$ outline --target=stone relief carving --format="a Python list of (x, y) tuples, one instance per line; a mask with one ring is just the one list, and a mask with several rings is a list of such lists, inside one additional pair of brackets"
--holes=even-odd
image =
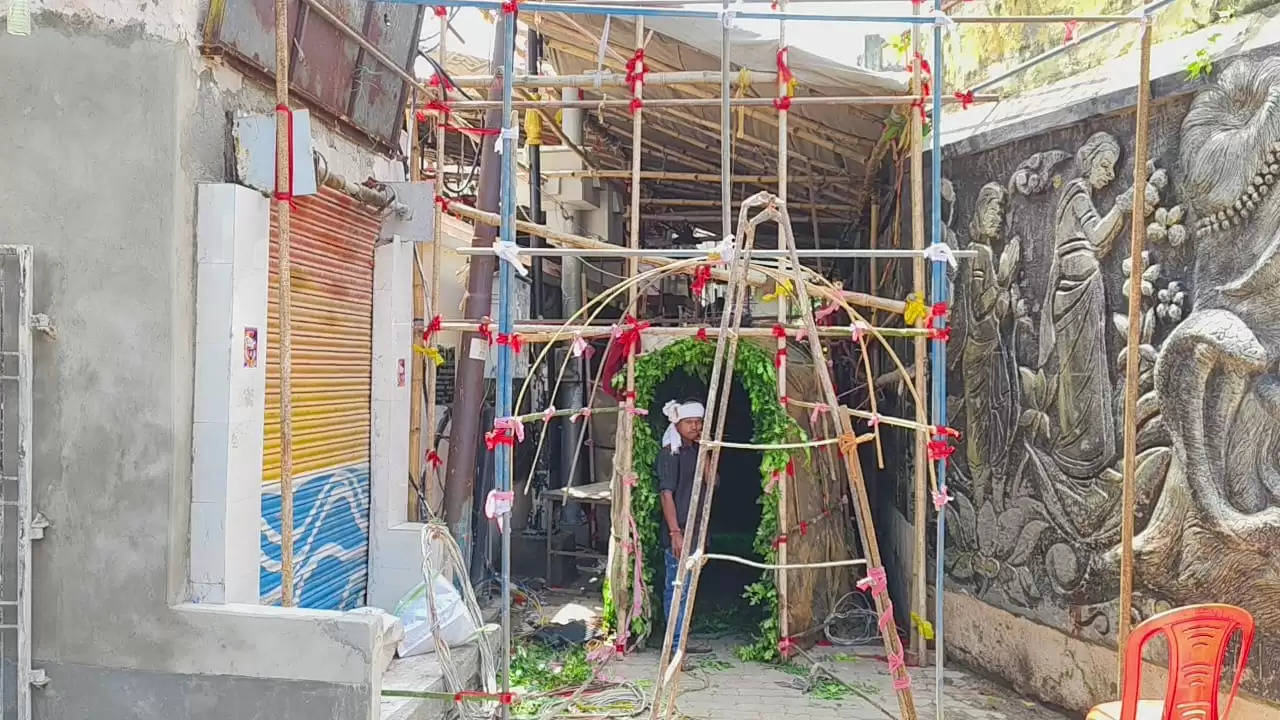
[[(965, 432), (965, 453), (953, 457), (957, 497), (948, 511), (948, 577), (993, 603), (1027, 609), (1055, 607), (1095, 633), (1112, 632), (1117, 584), (1128, 294), (1140, 294), (1137, 489), (1137, 608), (1142, 615), (1173, 605), (1211, 601), (1239, 604), (1253, 612), (1265, 639), (1280, 637), (1280, 197), (1273, 191), (1280, 176), (1280, 58), (1234, 62), (1192, 100), (1177, 137), (1175, 173), (1151, 164), (1146, 188), (1113, 190), (1124, 153), (1116, 138), (1102, 131), (1086, 138), (1072, 155), (1060, 148), (1040, 149), (1017, 164), (1007, 181), (983, 184), (962, 209), (970, 209), (964, 246), (978, 252), (956, 275), (959, 349), (951, 376), (959, 385), (953, 414)], [(1147, 248), (1137, 268), (1126, 257), (1132, 203), (1143, 202)], [(1280, 698), (1275, 679), (1259, 690)], [(1048, 266), (1048, 276), (1027, 277), (1039, 266)]]

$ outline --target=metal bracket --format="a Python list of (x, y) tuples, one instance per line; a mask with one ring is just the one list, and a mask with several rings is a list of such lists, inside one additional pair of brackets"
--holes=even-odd
[(28, 538), (31, 540), (40, 540), (44, 538), (44, 530), (52, 525), (45, 515), (37, 511), (28, 526)]
[(38, 313), (31, 316), (31, 326), (34, 331), (42, 333), (50, 340), (57, 340), (57, 333), (48, 314)]
[(50, 680), (44, 669), (33, 669), (28, 672), (27, 678), (30, 685), (39, 688), (43, 688), (49, 684)]

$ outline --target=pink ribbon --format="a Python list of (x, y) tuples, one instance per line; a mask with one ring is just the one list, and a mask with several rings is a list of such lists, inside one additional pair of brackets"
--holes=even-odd
[(590, 418), (592, 413), (592, 408), (588, 407), (584, 407), (571, 416), (571, 422), (576, 423), (580, 418), (585, 420)]
[(582, 357), (585, 355), (588, 359), (594, 354), (594, 350), (580, 333), (574, 335), (571, 347), (574, 357)]
[(547, 407), (542, 414), (543, 416), (544, 423), (549, 423), (554, 416), (556, 412), (556, 408), (552, 405)]
[(494, 424), (494, 429), (507, 429), (511, 431), (516, 438), (518, 442), (523, 442), (525, 438), (524, 423), (515, 417), (503, 417), (495, 419)]
[(889, 600), (885, 600), (884, 609), (879, 615), (878, 622), (878, 626), (881, 632), (885, 632), (886, 628), (893, 621), (893, 603)]
[(887, 658), (890, 674), (894, 675), (893, 684), (895, 690), (899, 691), (911, 688), (911, 679), (906, 670), (906, 665), (904, 655), (904, 650), (900, 648), (897, 653), (891, 653), (887, 654)]
[(496, 519), (500, 530), (504, 528), (504, 517), (510, 514), (514, 499), (514, 492), (491, 490), (486, 497), (485, 508), (485, 516), (490, 519)]
[(933, 493), (932, 497), (934, 506), (937, 512), (941, 512), (946, 505), (954, 499), (947, 488), (943, 488), (941, 491)]
[(615, 324), (611, 328), (611, 337), (615, 340), (619, 339), (623, 332), (622, 328), (619, 325)]
[(860, 324), (855, 324), (851, 326), (851, 339), (855, 342), (862, 342), (864, 338), (865, 330), (864, 326)]
[(831, 410), (830, 406), (824, 403), (817, 403), (812, 409), (810, 415), (810, 425), (811, 429), (816, 428), (818, 424), (818, 417), (820, 413), (827, 412)]
[(815, 321), (821, 321), (837, 312), (841, 308), (836, 303), (831, 302), (819, 310), (814, 315)]
[(865, 591), (869, 589), (873, 595), (884, 594), (887, 590), (887, 576), (884, 567), (870, 567), (867, 576), (856, 583), (858, 589)]
[(764, 489), (765, 494), (769, 493), (774, 489), (781, 478), (781, 473), (775, 469), (771, 475), (770, 479)]
[(629, 487), (635, 487), (638, 481), (638, 477), (633, 473), (627, 473), (623, 475), (623, 482)]
[(878, 414), (872, 414), (872, 416), (866, 421), (869, 426), (873, 428), (877, 428), (879, 426), (881, 419)]
[(631, 612), (631, 616), (638, 616), (642, 608), (643, 574), (642, 552), (640, 550), (640, 541), (634, 518), (628, 513), (631, 534), (634, 539), (634, 550), (633, 555), (634, 559), (633, 576), (633, 598)]

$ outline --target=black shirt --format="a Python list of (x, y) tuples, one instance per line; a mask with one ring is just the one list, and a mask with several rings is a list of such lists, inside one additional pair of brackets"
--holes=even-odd
[[(666, 492), (672, 492), (678, 521), (683, 533), (689, 525), (688, 520), (699, 448), (697, 444), (683, 443), (678, 453), (672, 453), (668, 447), (660, 447), (655, 464), (655, 474), (657, 478), (659, 494)], [(663, 549), (670, 549), (671, 543), (670, 532), (664, 516), (660, 519), (661, 531), (661, 541)], [(704, 483), (703, 490), (704, 497), (709, 497), (710, 486)]]

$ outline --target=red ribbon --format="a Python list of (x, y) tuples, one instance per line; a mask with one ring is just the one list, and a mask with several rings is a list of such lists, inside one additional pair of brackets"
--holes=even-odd
[(946, 318), (948, 314), (948, 304), (945, 302), (940, 302), (933, 305), (930, 312), (931, 318), (935, 319), (942, 318)]
[(496, 700), (503, 705), (512, 705), (514, 701), (514, 694), (510, 692), (499, 693), (495, 694), (476, 691), (460, 691), (454, 695), (454, 702), (462, 702), (467, 699), (492, 700)]
[(633, 97), (629, 104), (629, 113), (633, 115), (639, 110), (644, 107), (644, 101), (638, 97)]
[(436, 204), (440, 205), (442, 212), (449, 212), (450, 200), (442, 195), (436, 195), (435, 200)]
[(477, 326), (477, 331), (481, 336), (485, 338), (488, 343), (492, 344), (494, 341), (494, 337), (492, 332), (490, 329), (490, 323), (487, 321), (483, 321)]
[(438, 100), (431, 100), (423, 105), (422, 108), (425, 111), (433, 111), (438, 112), (446, 116), (450, 115), (452, 111), (451, 107), (448, 103)]
[(949, 342), (951, 330), (949, 326), (941, 328), (933, 328), (929, 330), (929, 337), (931, 340), (935, 340), (943, 342)]
[(906, 70), (913, 73), (915, 69), (915, 62), (919, 61), (919, 67), (922, 75), (928, 76), (931, 75), (931, 67), (927, 59), (918, 51), (914, 53), (914, 60), (909, 60), (906, 66)]
[(785, 533), (777, 536), (774, 540), (772, 544), (772, 549), (776, 550), (783, 544), (787, 543), (787, 536)]
[(786, 348), (780, 348), (776, 351), (774, 360), (776, 369), (781, 369), (787, 356), (787, 352)]
[(778, 111), (782, 112), (789, 111), (792, 103), (792, 98), (788, 96), (773, 98), (773, 105)]
[(503, 14), (513, 14), (517, 12), (519, 0), (509, 0), (502, 3), (501, 8)]
[(808, 522), (802, 520), (799, 524), (799, 532), (802, 537), (807, 535), (808, 529)]
[(437, 452), (431, 449), (426, 456), (426, 462), (434, 469), (438, 469), (442, 466), (443, 462)]
[(280, 182), (278, 176), (275, 183), (276, 189), (272, 198), (279, 202), (287, 202), (291, 209), (296, 209), (293, 192), (294, 188), (294, 164), (293, 160), (294, 150), (293, 123), (293, 112), (289, 106), (283, 103), (277, 105), (275, 109), (277, 113), (284, 113), (286, 117), (287, 133), (287, 140), (286, 149), (288, 160), (288, 188), (280, 190)]
[(448, 8), (441, 6), (434, 6), (434, 14), (438, 17), (447, 17), (448, 12)]
[(1079, 22), (1075, 20), (1069, 20), (1064, 23), (1064, 38), (1063, 43), (1064, 45), (1072, 42), (1076, 39), (1076, 33), (1079, 26)]
[(440, 315), (435, 315), (423, 331), (423, 342), (430, 342), (431, 337), (442, 329), (442, 319)]
[(487, 450), (494, 451), (498, 446), (505, 445), (513, 448), (516, 440), (510, 433), (509, 428), (496, 428), (490, 431), (485, 434), (485, 443)]
[(774, 338), (780, 339), (784, 339), (787, 335), (786, 330), (781, 324), (774, 324), (772, 328), (772, 333)]
[(446, 92), (455, 88), (449, 80), (439, 73), (434, 74), (428, 82), (428, 85), (432, 87), (440, 87)]
[(645, 62), (645, 52), (643, 48), (638, 48), (633, 55), (627, 62), (625, 67), (626, 69), (625, 81), (631, 90), (633, 97), (637, 96), (638, 90), (648, 71)]
[(936, 434), (941, 437), (947, 437), (959, 440), (961, 438), (961, 434), (959, 431), (949, 427), (944, 426), (940, 426), (935, 429)]
[(509, 335), (504, 333), (499, 333), (496, 340), (496, 344), (504, 346), (509, 346), (513, 352), (518, 353), (522, 350), (522, 341), (519, 335), (515, 333)]
[(691, 285), (691, 290), (694, 295), (701, 295), (705, 289), (712, 276), (712, 268), (708, 265), (701, 265), (696, 268)]
[(911, 107), (919, 112), (922, 123), (927, 121), (924, 101), (921, 97), (912, 102)]
[(618, 339), (618, 343), (621, 349), (624, 354), (630, 354), (632, 350), (639, 352), (641, 332), (651, 326), (648, 321), (638, 321), (634, 316), (626, 315), (624, 321), (629, 327), (621, 333)]
[(932, 440), (927, 445), (928, 453), (930, 460), (934, 461), (947, 460), (955, 451), (955, 447), (944, 440)]
[(961, 92), (957, 92), (954, 94), (955, 98), (959, 101), (963, 110), (969, 109), (974, 103), (974, 92), (971, 90)]
[(789, 84), (796, 78), (789, 68), (787, 60), (788, 52), (789, 48), (783, 47), (777, 51), (776, 60), (779, 84), (784, 86)]
[(796, 643), (790, 638), (781, 638), (778, 644), (778, 649), (783, 658), (788, 658), (793, 653), (796, 647)]
[(705, 342), (709, 342), (710, 340), (708, 336), (707, 329), (704, 327), (700, 327), (696, 334), (696, 338), (701, 341)]
[(794, 479), (796, 476), (796, 472), (793, 459), (789, 459), (785, 469), (787, 476)]

